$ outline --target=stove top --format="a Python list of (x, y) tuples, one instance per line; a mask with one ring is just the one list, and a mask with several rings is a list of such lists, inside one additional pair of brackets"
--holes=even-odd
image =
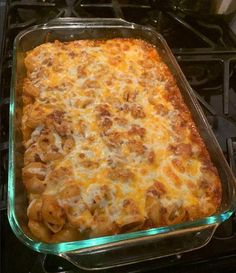
[[(229, 26), (234, 14), (225, 15), (213, 15), (209, 16), (198, 14), (189, 14), (177, 9), (166, 8), (163, 1), (147, 0), (134, 1), (130, 0), (42, 0), (29, 0), (7, 1), (1, 0), (0, 5), (0, 54), (0, 178), (1, 240), (1, 264), (2, 272), (15, 273), (63, 272), (70, 273), (83, 271), (76, 268), (68, 262), (56, 256), (39, 254), (31, 250), (18, 241), (10, 229), (7, 219), (6, 211), (7, 203), (6, 199), (7, 185), (8, 143), (9, 101), (12, 59), (12, 50), (14, 38), (20, 31), (36, 24), (41, 24), (58, 17), (81, 17), (122, 18), (128, 21), (153, 27), (164, 36), (167, 41), (196, 95), (231, 167), (236, 176), (236, 37)], [(123, 269), (113, 269), (112, 272), (226, 272), (236, 272), (236, 220), (234, 216), (227, 221), (220, 225), (210, 243), (205, 247), (192, 252), (130, 266)]]

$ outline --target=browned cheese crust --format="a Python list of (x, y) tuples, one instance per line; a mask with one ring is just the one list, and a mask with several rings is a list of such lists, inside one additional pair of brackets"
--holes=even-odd
[(205, 145), (197, 130), (190, 112), (186, 106), (174, 79), (155, 47), (142, 40), (121, 38), (106, 40), (83, 40), (68, 42), (45, 43), (28, 52), (25, 61), (27, 72), (23, 87), (23, 100), (24, 104), (22, 126), (25, 150), (22, 174), (24, 184), (28, 193), (29, 203), (27, 212), (29, 220), (28, 226), (35, 238), (41, 241), (50, 242), (72, 241), (87, 238), (133, 231), (174, 224), (193, 220), (214, 214), (221, 203), (221, 184), (218, 173), (211, 160)]

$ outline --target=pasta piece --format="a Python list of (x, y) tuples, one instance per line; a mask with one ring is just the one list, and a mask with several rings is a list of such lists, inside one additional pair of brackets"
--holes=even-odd
[(72, 136), (68, 136), (64, 141), (63, 146), (63, 151), (67, 154), (72, 151), (75, 146), (75, 141), (73, 137)]
[(56, 198), (53, 196), (43, 196), (42, 211), (42, 217), (45, 224), (51, 231), (55, 233), (60, 231), (63, 227), (65, 223), (65, 217), (64, 212), (60, 206), (59, 205)]
[(23, 92), (27, 95), (34, 97), (38, 97), (39, 95), (39, 91), (33, 84), (29, 79), (25, 78), (23, 86)]
[(33, 129), (37, 127), (38, 125), (43, 124), (46, 119), (47, 116), (53, 111), (51, 106), (49, 105), (46, 106), (39, 103), (34, 103), (33, 105), (29, 105), (30, 107), (27, 115), (26, 116), (26, 121), (27, 127), (29, 127)]
[(186, 213), (185, 209), (181, 203), (176, 203), (169, 209), (167, 209), (169, 213), (168, 212), (167, 224), (169, 225), (174, 224), (178, 224), (176, 223), (182, 222), (186, 215)]
[(29, 220), (28, 225), (30, 230), (35, 237), (40, 241), (49, 242), (51, 237), (51, 233), (49, 229), (42, 223), (37, 221), (31, 220)]
[(24, 180), (24, 184), (26, 188), (29, 193), (38, 194), (42, 194), (46, 188), (46, 183), (45, 181), (40, 179), (35, 176), (33, 177), (25, 177)]
[(158, 199), (158, 198), (155, 197), (151, 195), (147, 195), (145, 202), (145, 206), (147, 213), (148, 218), (150, 219), (153, 227), (161, 226), (161, 224), (163, 221), (161, 213), (161, 205)]
[(135, 230), (140, 228), (144, 223), (144, 218), (142, 214), (140, 212), (137, 205), (136, 204), (132, 199), (125, 199), (123, 203), (122, 210), (122, 215), (116, 222), (121, 230), (124, 232), (131, 231), (135, 231)]
[(78, 240), (82, 238), (81, 234), (76, 228), (70, 227), (64, 227), (63, 229), (56, 233), (52, 235), (50, 242), (53, 243), (63, 242), (74, 241)]
[(61, 205), (64, 209), (68, 220), (71, 225), (82, 230), (89, 228), (93, 220), (92, 214), (90, 212), (81, 197), (81, 193), (80, 188), (77, 184), (72, 184), (72, 183), (69, 185), (60, 192), (59, 197), (59, 201)]
[(27, 215), (30, 220), (37, 221), (39, 222), (42, 221), (42, 199), (33, 199), (30, 204), (27, 210)]
[(104, 209), (98, 209), (95, 211), (93, 224), (91, 232), (91, 237), (96, 237), (100, 236), (116, 234), (118, 231), (119, 230), (117, 225), (116, 223), (111, 221), (106, 213)]

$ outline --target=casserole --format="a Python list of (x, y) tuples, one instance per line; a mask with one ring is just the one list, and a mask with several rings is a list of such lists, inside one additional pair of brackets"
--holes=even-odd
[[(201, 247), (209, 241), (218, 224), (228, 218), (234, 210), (235, 194), (235, 182), (230, 170), (207, 122), (191, 90), (163, 38), (152, 29), (128, 23), (122, 20), (88, 20), (61, 19), (42, 26), (37, 26), (23, 32), (17, 36), (14, 46), (14, 67), (12, 83), (11, 103), (9, 167), (9, 219), (12, 229), (23, 242), (35, 250), (46, 253), (56, 254), (66, 258), (78, 266), (85, 269), (96, 269), (107, 268), (170, 255), (187, 251)], [(207, 146), (213, 162), (217, 169), (222, 182), (222, 200), (220, 208), (214, 215), (197, 220), (180, 224), (123, 234), (97, 238), (65, 243), (48, 244), (35, 241), (31, 236), (27, 226), (26, 212), (27, 200), (21, 181), (22, 158), (23, 156), (22, 137), (20, 129), (21, 124), (22, 108), (21, 94), (23, 81), (26, 72), (23, 63), (25, 52), (45, 42), (54, 40), (67, 41), (85, 39), (108, 39), (118, 37), (143, 39), (156, 46), (163, 60), (168, 66), (177, 83), (186, 104), (191, 111), (200, 134)]]
[(27, 209), (28, 223), (31, 232), (40, 241), (49, 242), (73, 241), (176, 224), (205, 217), (215, 213), (221, 202), (221, 184), (218, 174), (209, 157), (206, 147), (200, 137), (172, 76), (154, 46), (140, 39), (114, 38), (105, 40), (78, 40), (64, 43), (57, 41), (40, 45), (26, 54), (25, 63), (27, 74), (23, 86), (23, 102), (22, 131), (25, 150), (22, 174), (23, 182), (28, 193), (29, 205)]

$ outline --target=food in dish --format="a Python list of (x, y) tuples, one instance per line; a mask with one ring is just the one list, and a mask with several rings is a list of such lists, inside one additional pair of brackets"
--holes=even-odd
[(144, 40), (117, 38), (108, 40), (81, 40), (66, 42), (45, 43), (28, 52), (25, 61), (27, 73), (23, 86), (23, 107), (22, 130), (25, 149), (24, 160), (24, 167), (22, 171), (23, 182), (28, 193), (29, 203), (27, 214), (29, 219), (28, 226), (35, 238), (45, 242), (71, 241), (176, 224), (214, 214), (221, 203), (221, 184), (218, 173), (211, 160), (205, 145), (197, 130), (191, 115), (167, 66), (160, 57), (156, 48)]

